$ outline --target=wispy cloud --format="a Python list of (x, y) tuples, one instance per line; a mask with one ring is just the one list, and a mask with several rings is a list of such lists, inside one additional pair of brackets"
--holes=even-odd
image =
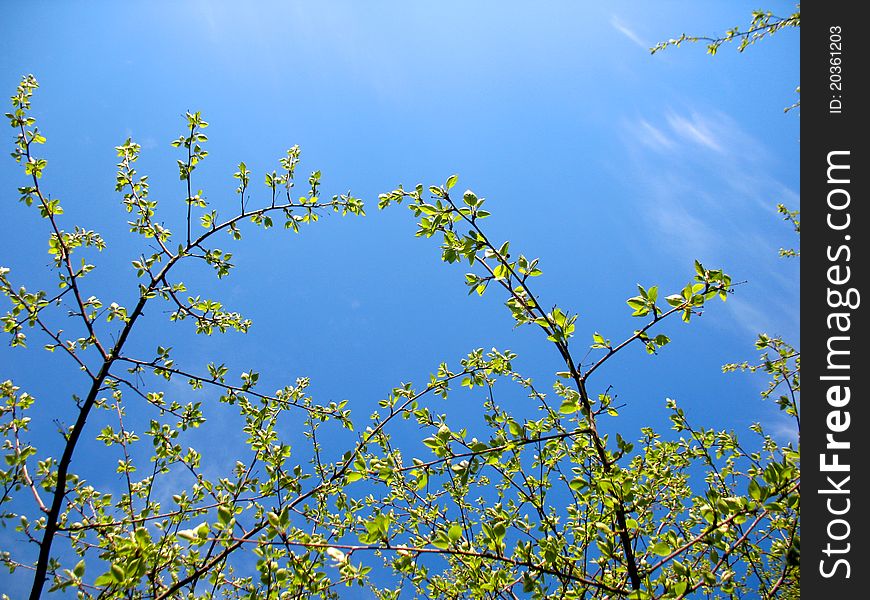
[(736, 296), (728, 299), (726, 306), (734, 319), (748, 335), (754, 336), (758, 333), (768, 331), (770, 324), (770, 320), (765, 311), (740, 297)]
[(795, 266), (778, 259), (778, 247), (798, 244), (788, 226), (777, 227), (780, 220), (775, 213), (778, 201), (797, 208), (799, 195), (775, 176), (776, 160), (764, 142), (742, 127), (740, 123), (725, 113), (688, 107), (681, 110), (665, 109), (657, 115), (638, 115), (623, 122), (623, 138), (630, 161), (619, 165), (619, 177), (637, 186), (635, 194), (641, 201), (642, 210), (631, 217), (638, 219), (638, 227), (649, 231), (651, 245), (662, 258), (682, 266), (697, 258), (709, 267), (724, 268), (737, 280), (748, 280), (727, 303), (731, 326), (747, 336), (763, 331), (794, 337), (798, 331), (799, 279)]
[(667, 121), (673, 132), (686, 140), (706, 147), (720, 153), (724, 152), (724, 149), (717, 139), (718, 136), (714, 133), (714, 122), (710, 119), (702, 116), (696, 113), (692, 113), (688, 118), (675, 114), (668, 115)]
[(669, 246), (680, 252), (692, 257), (705, 256), (715, 252), (719, 237), (703, 217), (703, 213), (697, 210), (698, 202), (682, 202), (692, 196), (694, 191), (685, 180), (661, 172), (659, 177), (645, 176), (643, 202), (645, 209), (645, 219), (657, 234), (657, 238), (665, 247)]
[(645, 50), (647, 50), (652, 46), (648, 42), (641, 38), (634, 30), (624, 23), (615, 15), (611, 19), (611, 25), (618, 31), (631, 41)]
[(206, 0), (197, 0), (194, 6), (198, 19), (199, 24), (205, 23), (208, 34), (212, 41), (219, 39), (220, 33), (220, 27), (217, 20), (215, 12), (215, 8), (211, 3)]
[(797, 428), (793, 417), (788, 416), (779, 411), (778, 414), (762, 423), (765, 432), (775, 439), (779, 444), (791, 443), (796, 445), (799, 441)]
[(660, 130), (652, 125), (644, 119), (640, 119), (636, 130), (637, 140), (651, 148), (659, 150), (673, 148), (675, 144), (673, 140)]

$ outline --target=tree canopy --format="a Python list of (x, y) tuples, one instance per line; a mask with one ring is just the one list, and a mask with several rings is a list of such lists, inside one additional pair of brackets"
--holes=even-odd
[[(21, 79), (7, 117), (16, 135), (13, 156), (22, 169), (18, 197), (29, 210), (25, 227), (46, 238), (49, 260), (44, 273), (21, 273), (0, 267), (0, 287), (9, 303), (1, 322), (12, 347), (38, 346), (74, 367), (73, 398), (40, 398), (7, 379), (0, 384), (0, 426), (4, 439), (0, 518), (24, 543), (0, 553), (3, 564), (32, 581), (31, 600), (56, 591), (83, 598), (339, 598), (347, 588), (363, 586), (378, 598), (572, 598), (799, 597), (800, 458), (796, 444), (774, 438), (757, 424), (746, 434), (704, 423), (670, 398), (647, 410), (667, 413), (672, 429), (643, 428), (638, 438), (620, 427), (622, 404), (604, 373), (617, 360), (640, 360), (627, 349), (639, 348), (654, 358), (672, 342), (662, 326), (675, 320), (691, 324), (741, 290), (721, 265), (688, 263), (679, 286), (639, 283), (635, 295), (620, 301), (637, 325), (621, 334), (579, 335), (577, 313), (565, 304), (545, 304), (539, 291), (543, 259), (496, 236), (488, 226), (492, 203), (451, 175), (441, 182), (396, 187), (366, 205), (350, 191), (332, 194), (320, 170), (304, 171), (301, 148), (292, 145), (265, 174), (238, 162), (235, 192), (214, 200), (199, 188), (197, 169), (209, 158), (208, 123), (200, 112), (187, 112), (174, 142), (183, 209), (175, 212), (151, 195), (149, 176), (137, 170), (144, 148), (131, 137), (117, 147), (115, 188), (141, 252), (128, 260), (136, 278), (134, 286), (93, 285), (93, 271), (113, 251), (100, 233), (64, 214), (64, 203), (42, 183), (49, 164), (39, 151), (47, 141), (32, 108), (38, 80), (29, 74)], [(519, 371), (517, 354), (506, 348), (479, 347), (435, 365), (425, 381), (396, 383), (370, 415), (361, 415), (349, 401), (316, 398), (305, 376), (292, 378), (273, 391), (265, 389), (263, 368), (232, 373), (218, 352), (197, 364), (178, 360), (169, 327), (187, 327), (201, 337), (248, 333), (252, 323), (228, 292), (238, 247), (261, 230), (280, 227), (292, 236), (330, 225), (325, 215), (371, 219), (372, 203), (380, 210), (409, 209), (419, 238), (437, 248), (443, 264), (461, 266), (469, 296), (497, 296), (517, 328), (534, 332), (555, 358), (551, 381), (540, 382)], [(773, 399), (799, 432), (800, 353), (779, 335), (758, 335), (758, 360), (726, 364), (724, 371), (761, 371), (769, 381), (761, 396)], [(748, 31), (732, 30), (708, 47), (742, 36), (744, 45), (799, 21), (799, 13), (784, 19), (757, 12)], [(32, 428), (54, 421), (58, 433), (46, 451), (34, 439)], [(241, 433), (234, 439), (208, 433), (218, 421)], [(799, 230), (799, 212), (780, 206), (780, 213)], [(135, 336), (160, 340), (145, 351)]]

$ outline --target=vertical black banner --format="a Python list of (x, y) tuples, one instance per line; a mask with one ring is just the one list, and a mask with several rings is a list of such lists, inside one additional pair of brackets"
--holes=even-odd
[(861, 373), (868, 368), (866, 302), (870, 302), (867, 286), (868, 186), (870, 167), (868, 160), (868, 116), (867, 49), (870, 30), (861, 22), (862, 3), (844, 1), (804, 4), (801, 39), (801, 98), (802, 292), (801, 343), (803, 372), (801, 412), (802, 481), (801, 560), (802, 595), (806, 598), (866, 598), (868, 570), (867, 515), (870, 508), (870, 486), (867, 382)]

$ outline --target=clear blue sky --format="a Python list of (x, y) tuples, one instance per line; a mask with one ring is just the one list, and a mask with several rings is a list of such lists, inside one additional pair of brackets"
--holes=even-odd
[[(8, 98), (23, 73), (35, 73), (41, 84), (34, 101), (50, 164), (43, 185), (64, 202), (69, 220), (102, 232), (110, 246), (91, 279), (96, 295), (132, 305), (130, 263), (141, 247), (123, 228), (126, 218), (114, 189), (115, 147), (130, 135), (144, 147), (138, 170), (151, 176), (153, 198), (162, 201), (168, 223), (180, 232), (183, 194), (170, 141), (182, 133), (185, 110), (200, 110), (209, 122), (209, 156), (194, 180), (216, 206), (234, 206), (235, 166), (243, 159), (254, 172), (255, 192), (267, 197), (261, 178), (294, 143), (302, 146), (301, 174), (321, 169), (325, 194), (352, 192), (368, 202), (367, 219), (328, 217), (298, 237), (277, 230), (250, 232), (242, 243), (224, 242), (238, 266), (220, 297), (255, 321), (249, 336), (193, 337), (184, 323), (170, 334), (178, 363), (198, 368), (215, 356), (236, 371), (257, 367), (271, 389), (308, 375), (319, 400), (348, 399), (362, 419), (396, 383), (421, 380), (443, 360), (454, 364), (473, 347), (508, 347), (521, 355), (515, 366), (549, 388), (559, 357), (536, 330), (514, 330), (501, 296), (467, 297), (462, 267), (441, 265), (435, 241), (415, 239), (412, 217), (404, 208), (376, 211), (377, 194), (404, 185), (441, 183), (451, 174), (489, 201), (491, 238), (512, 240), (512, 250), (541, 258), (540, 299), (579, 313), (576, 348), (596, 330), (617, 341), (637, 327), (624, 303), (639, 282), (670, 292), (691, 278), (693, 258), (749, 281), (726, 304), (716, 303), (691, 327), (675, 322), (662, 329), (674, 340), (657, 358), (630, 351), (597, 376), (599, 390), (611, 384), (625, 406), (622, 435), (633, 439), (642, 425), (668, 426), (663, 400), (676, 397), (698, 424), (743, 429), (756, 420), (785, 437), (775, 406), (758, 401), (763, 379), (719, 373), (722, 363), (753, 358), (755, 332), (780, 333), (797, 342), (799, 307), (798, 263), (777, 258), (777, 249), (797, 242), (774, 210), (778, 202), (798, 207), (799, 114), (783, 114), (799, 84), (798, 31), (786, 31), (742, 54), (727, 45), (713, 59), (697, 44), (651, 56), (648, 47), (684, 32), (707, 35), (747, 22), (756, 2), (578, 3), (450, 2), (202, 2), (20, 3), (5, 7), (0, 39), (0, 92)], [(48, 261), (41, 224), (15, 199), (23, 178), (12, 159), (1, 160), (0, 264), (12, 267), (14, 280), (31, 286)], [(32, 351), (0, 350), (0, 374), (58, 408), (82, 390), (43, 351), (35, 333)], [(150, 351), (159, 340), (150, 329), (131, 342)], [(780, 15), (793, 11), (793, 3), (774, 1), (764, 6)], [(11, 151), (11, 129), (2, 140)]]

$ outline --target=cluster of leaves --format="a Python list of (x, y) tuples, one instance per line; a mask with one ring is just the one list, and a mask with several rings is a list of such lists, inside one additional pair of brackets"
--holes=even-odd
[[(684, 42), (695, 43), (701, 42), (706, 44), (706, 52), (714, 57), (722, 45), (738, 41), (737, 50), (742, 53), (749, 47), (766, 38), (786, 29), (800, 27), (800, 4), (797, 4), (794, 11), (790, 15), (783, 17), (775, 15), (770, 11), (758, 10), (752, 11), (750, 23), (746, 26), (736, 26), (726, 31), (724, 35), (715, 37), (691, 35), (684, 33), (677, 37), (661, 42), (649, 49), (652, 55), (671, 47), (680, 47)], [(799, 100), (784, 108), (785, 113), (800, 107), (800, 101)], [(795, 92), (800, 95), (800, 86), (796, 86)]]
[[(294, 146), (264, 181), (270, 197), (257, 209), (250, 195), (251, 171), (239, 163), (236, 209), (222, 217), (191, 184), (192, 172), (207, 155), (202, 115), (187, 113), (186, 132), (172, 144), (187, 151), (177, 165), (187, 188), (185, 234), (177, 236), (157, 218), (158, 204), (149, 198), (147, 177), (135, 172), (140, 147), (129, 139), (118, 148), (117, 190), (131, 218), (129, 229), (153, 245), (131, 263), (138, 281), (127, 302), (102, 300), (83, 291), (93, 264), (71, 259), (76, 252), (106, 248), (98, 234), (84, 229), (61, 230), (61, 204), (46, 197), (39, 180), (47, 164), (31, 153), (43, 141), (28, 110), (36, 81), (28, 76), (20, 84), (9, 119), (18, 132), (15, 155), (29, 180), (21, 195), (47, 221), (60, 292), (30, 291), (13, 283), (9, 269), (0, 269), (0, 287), (12, 305), (2, 319), (13, 346), (25, 345), (29, 328), (41, 332), (49, 351), (61, 351), (81, 369), (83, 394), (49, 412), (74, 423), (61, 430), (59, 459), (31, 445), (28, 425), (44, 407), (9, 381), (0, 384), (0, 426), (7, 469), (0, 471), (2, 520), (33, 544), (0, 556), (9, 569), (32, 571), (32, 599), (47, 591), (71, 590), (80, 598), (336, 598), (342, 585), (367, 585), (378, 597), (475, 598), (682, 598), (695, 593), (774, 596), (797, 585), (799, 478), (798, 452), (762, 434), (759, 450), (745, 447), (732, 432), (695, 428), (674, 401), (667, 401), (675, 432), (665, 435), (647, 428), (634, 444), (617, 432), (619, 408), (609, 386), (592, 377), (627, 346), (641, 345), (654, 355), (671, 340), (655, 328), (677, 314), (686, 323), (733, 290), (729, 275), (696, 262), (691, 280), (660, 302), (657, 286), (642, 286), (626, 304), (641, 324), (616, 343), (595, 331), (589, 343), (577, 342), (578, 315), (565, 307), (543, 305), (533, 290), (541, 262), (490, 240), (483, 227), (485, 200), (470, 190), (454, 199), (457, 175), (438, 186), (396, 189), (379, 197), (379, 208), (408, 201), (420, 237), (439, 239), (444, 263), (469, 263), (465, 281), (471, 294), (499, 289), (517, 326), (536, 328), (561, 357), (550, 397), (512, 367), (517, 355), (507, 350), (473, 350), (454, 367), (442, 363), (423, 386), (404, 383), (391, 390), (368, 419), (354, 419), (346, 402), (317, 403), (308, 393), (305, 377), (270, 394), (261, 390), (259, 371), (234, 376), (217, 360), (199, 370), (177, 364), (168, 343), (146, 357), (131, 355), (127, 341), (150, 301), (169, 304), (171, 321), (193, 320), (197, 333), (247, 332), (250, 322), (218, 301), (192, 293), (176, 277), (179, 263), (204, 264), (223, 279), (232, 271), (232, 254), (214, 245), (220, 232), (240, 240), (245, 222), (268, 229), (278, 215), (293, 232), (328, 210), (364, 216), (363, 203), (349, 193), (321, 200), (319, 170), (309, 176), (309, 192), (295, 200), (291, 194), (300, 153)], [(228, 466), (193, 446), (191, 433), (217, 413), (236, 412), (243, 446)], [(775, 389), (784, 384), (793, 392), (779, 405), (796, 419), (798, 381), (794, 358), (780, 341), (766, 338), (762, 349), (778, 353), (762, 361)], [(481, 428), (456, 423), (435, 408), (435, 397), (449, 403), (457, 394), (480, 399)], [(114, 455), (117, 482), (100, 488), (87, 478), (88, 464)], [(83, 435), (106, 447), (99, 459), (81, 456)], [(282, 432), (302, 431), (309, 447), (291, 447)], [(525, 417), (501, 406), (527, 396)], [(167, 391), (170, 381), (187, 385), (190, 401)], [(595, 359), (584, 366), (575, 356), (576, 345)]]
[[(62, 203), (44, 193), (40, 181), (48, 162), (34, 155), (35, 146), (46, 142), (29, 111), (37, 80), (27, 75), (12, 98), (13, 112), (6, 114), (17, 133), (13, 157), (23, 165), (28, 184), (18, 189), (25, 205), (36, 207), (49, 226), (49, 248), (59, 292), (33, 291), (13, 283), (10, 269), (0, 268), (0, 288), (12, 304), (1, 320), (13, 346), (27, 345), (27, 329), (37, 329), (47, 338), (46, 351), (62, 351), (81, 369), (85, 393), (74, 396), (67, 409), (53, 408), (48, 415), (74, 423), (61, 428), (59, 458), (44, 457), (25, 441), (35, 400), (9, 382), (2, 384), (4, 451), (9, 468), (0, 474), (5, 521), (14, 520), (23, 537), (34, 542), (39, 555), (23, 562), (5, 552), (3, 559), (12, 569), (24, 565), (34, 571), (32, 597), (39, 597), (47, 579), (51, 590), (74, 588), (82, 595), (127, 595), (125, 590), (140, 587), (150, 597), (170, 597), (187, 583), (218, 573), (209, 562), (220, 549), (216, 544), (206, 553), (182, 545), (178, 534), (189, 521), (246, 501), (248, 495), (280, 503), (311, 475), (283, 464), (289, 457), (289, 446), (275, 443), (277, 418), (293, 409), (303, 411), (312, 422), (334, 419), (350, 428), (347, 409), (340, 402), (319, 406), (304, 394), (306, 379), (266, 396), (255, 390), (260, 375), (252, 371), (231, 382), (224, 366), (209, 364), (205, 375), (186, 371), (175, 366), (169, 347), (159, 347), (153, 359), (129, 355), (127, 341), (134, 328), (143, 328), (145, 306), (158, 300), (170, 304), (170, 321), (194, 320), (196, 332), (205, 335), (233, 330), (245, 333), (251, 322), (216, 300), (189, 293), (184, 283), (173, 278), (180, 263), (206, 263), (221, 279), (232, 271), (232, 254), (213, 245), (222, 231), (238, 241), (244, 221), (268, 229), (275, 214), (283, 217), (287, 229), (298, 232), (303, 225), (317, 221), (325, 210), (364, 216), (363, 203), (349, 193), (320, 199), (318, 171), (311, 175), (309, 193), (296, 199), (291, 194), (299, 150), (293, 147), (280, 162), (284, 173), (265, 177), (271, 202), (253, 209), (247, 207), (248, 172), (242, 163), (241, 210), (223, 215), (209, 208), (202, 191), (192, 194), (191, 177), (198, 164), (207, 157), (205, 129), (208, 125), (197, 112), (186, 114), (188, 133), (172, 143), (187, 150), (186, 160), (179, 160), (179, 176), (187, 185), (186, 237), (179, 241), (157, 216), (158, 203), (150, 198), (148, 178), (135, 171), (141, 147), (130, 139), (118, 147), (116, 187), (131, 218), (130, 231), (151, 242), (150, 250), (130, 262), (138, 280), (128, 301), (106, 301), (82, 291), (94, 266), (82, 249), (104, 250), (106, 245), (98, 233), (75, 226), (72, 232), (61, 229)], [(195, 391), (207, 386), (221, 391), (220, 403), (235, 406), (244, 422), (250, 456), (247, 469), (236, 467), (231, 475), (212, 482), (203, 475), (201, 453), (180, 443), (183, 433), (206, 422), (201, 399), (187, 402), (166, 399), (158, 384), (150, 389), (144, 377), (150, 372), (158, 382), (180, 377)], [(119, 489), (99, 490), (73, 471), (74, 456), (86, 429), (95, 431), (94, 439), (121, 453), (116, 469), (125, 484)], [(153, 417), (141, 422), (141, 408), (128, 417), (129, 401), (153, 409)], [(35, 503), (31, 510), (18, 507), (17, 498), (20, 490), (27, 490)], [(169, 481), (186, 472), (194, 483), (182, 492)], [(86, 558), (68, 569), (56, 555)], [(156, 498), (169, 494), (177, 506), (167, 507)], [(283, 200), (276, 199), (277, 182), (287, 191)], [(265, 524), (262, 506), (251, 517)], [(196, 233), (194, 209), (202, 211)], [(85, 567), (103, 571), (85, 576)], [(150, 452), (142, 446), (142, 439), (150, 439)], [(57, 323), (66, 315), (65, 328)], [(65, 540), (68, 549), (56, 549)]]
[(723, 44), (738, 41), (738, 51), (742, 52), (752, 45), (787, 28), (800, 28), (800, 5), (798, 4), (792, 14), (784, 17), (778, 16), (769, 11), (759, 10), (752, 11), (750, 23), (744, 27), (736, 26), (726, 31), (724, 35), (718, 37), (698, 36), (683, 34), (677, 38), (673, 38), (659, 43), (649, 50), (654, 54), (672, 46), (678, 47), (685, 42), (695, 43), (700, 42), (706, 43), (707, 54), (715, 55)]
[[(795, 233), (800, 234), (800, 211), (787, 208), (784, 204), (777, 204), (777, 212), (782, 215), (784, 220), (792, 224)], [(781, 248), (779, 251), (780, 256), (790, 258), (801, 256), (800, 255), (799, 249), (791, 248)]]

